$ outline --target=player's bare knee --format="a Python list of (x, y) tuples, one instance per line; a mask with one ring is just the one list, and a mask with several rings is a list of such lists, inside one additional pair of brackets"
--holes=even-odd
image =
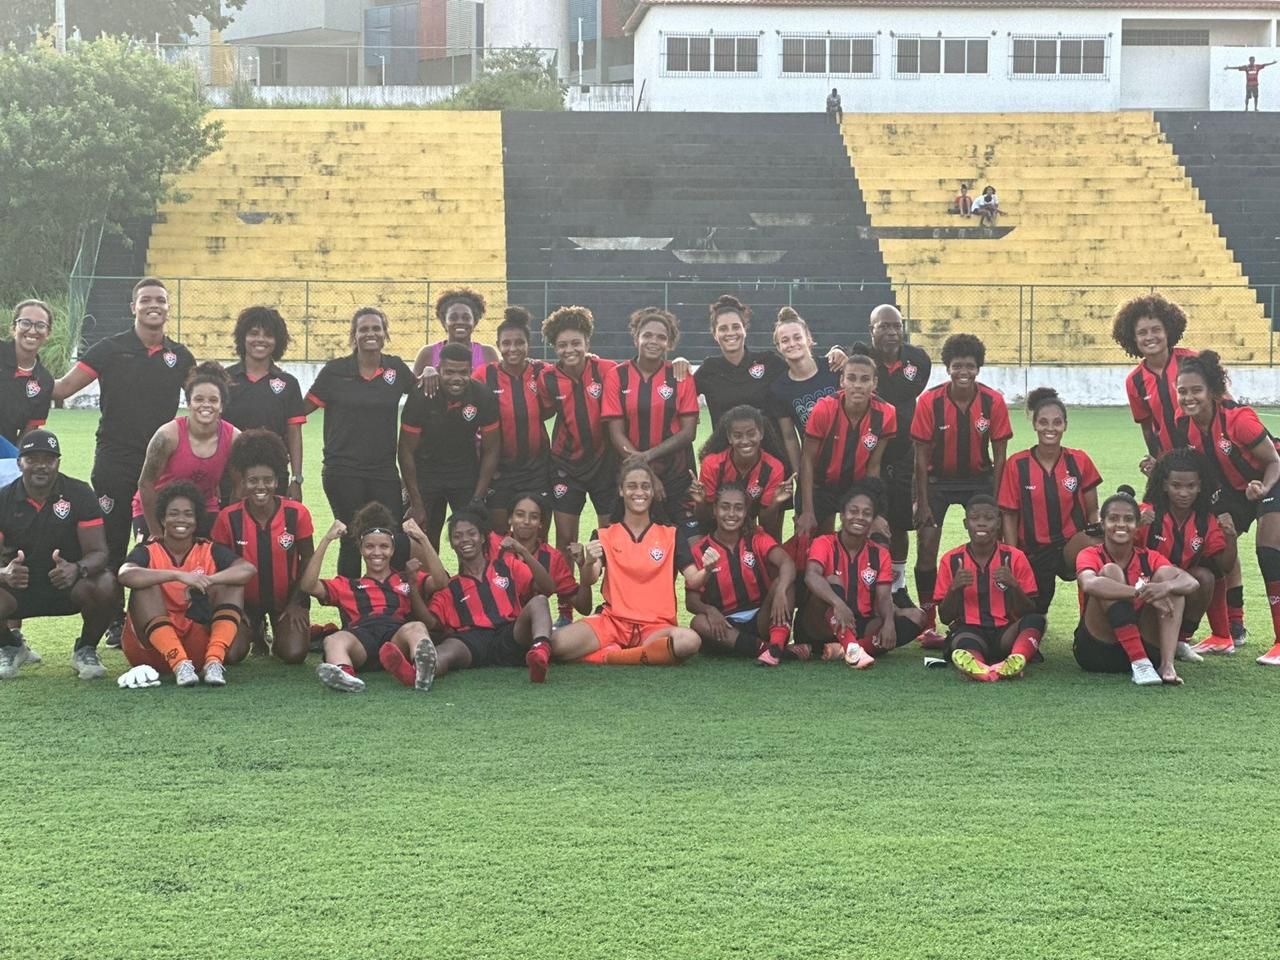
[(675, 656), (680, 659), (686, 659), (697, 654), (701, 648), (702, 641), (700, 637), (695, 631), (685, 628), (675, 628), (671, 635), (672, 650)]

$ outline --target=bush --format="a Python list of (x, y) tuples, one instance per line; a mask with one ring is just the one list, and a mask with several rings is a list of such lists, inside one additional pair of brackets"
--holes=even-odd
[(438, 109), (483, 110), (563, 111), (566, 89), (557, 77), (554, 63), (545, 61), (537, 48), (527, 45), (523, 48), (486, 52), (480, 76), (448, 99), (432, 106)]

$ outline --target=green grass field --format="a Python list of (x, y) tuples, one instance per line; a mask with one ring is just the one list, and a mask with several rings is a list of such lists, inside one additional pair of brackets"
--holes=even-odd
[[(228, 688), (123, 692), (112, 682), (75, 681), (66, 662), (78, 628), (70, 621), (32, 621), (26, 632), (46, 661), (0, 686), (0, 759), (10, 797), (0, 831), (0, 958), (587, 957), (669, 958), (1272, 957), (1280, 858), (1269, 806), (1280, 769), (1272, 728), (1280, 708), (1280, 674), (1252, 663), (1271, 635), (1250, 535), (1243, 543), (1250, 645), (1239, 655), (1184, 667), (1184, 689), (1136, 689), (1123, 677), (1085, 676), (1070, 657), (1076, 591), (1060, 587), (1041, 665), (1022, 682), (970, 685), (949, 671), (925, 671), (918, 650), (901, 650), (865, 674), (820, 662), (763, 670), (750, 663), (695, 660), (677, 669), (553, 668), (546, 686), (530, 686), (521, 670), (451, 674), (424, 697), (375, 673), (364, 696), (340, 696), (319, 686), (313, 670), (254, 660), (232, 670)], [(1136, 475), (1140, 436), (1121, 410), (1076, 410), (1067, 442), (1091, 451), (1110, 489)], [(87, 479), (95, 413), (57, 412), (50, 425), (63, 437), (66, 472)], [(319, 490), (319, 417), (306, 427), (310, 503), (321, 531), (330, 520)], [(113, 677), (126, 666), (116, 651), (104, 656)], [(960, 537), (953, 514), (943, 547)], [(1033, 438), (1022, 419), (1016, 445)]]

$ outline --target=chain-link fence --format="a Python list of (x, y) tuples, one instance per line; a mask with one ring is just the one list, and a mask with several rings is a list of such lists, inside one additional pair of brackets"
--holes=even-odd
[[(961, 332), (975, 334), (986, 342), (987, 363), (1077, 365), (1126, 362), (1110, 334), (1116, 307), (1133, 297), (1157, 291), (1181, 304), (1189, 316), (1189, 344), (1215, 348), (1233, 365), (1276, 366), (1280, 340), (1274, 323), (1280, 303), (1280, 286), (1209, 285), (895, 284), (853, 282), (559, 279), (410, 281), (236, 278), (165, 278), (171, 291), (171, 332), (201, 357), (233, 357), (232, 331), (237, 313), (246, 305), (265, 304), (277, 307), (290, 324), (290, 360), (323, 361), (349, 350), (350, 318), (358, 307), (375, 304), (390, 317), (393, 352), (412, 355), (422, 343), (439, 339), (444, 333), (433, 312), (436, 299), (448, 288), (467, 285), (483, 293), (490, 305), (476, 335), (489, 341), (507, 303), (524, 304), (534, 316), (536, 350), (547, 353), (535, 331), (540, 320), (561, 304), (578, 304), (591, 308), (597, 319), (593, 347), (604, 356), (626, 356), (630, 349), (626, 317), (639, 306), (656, 305), (672, 311), (682, 320), (682, 348), (694, 357), (710, 347), (706, 306), (721, 293), (731, 293), (752, 306), (755, 321), (750, 337), (754, 346), (767, 346), (777, 309), (788, 304), (809, 322), (820, 347), (865, 337), (868, 313), (878, 302), (896, 303), (907, 318), (912, 340), (936, 355), (947, 335)], [(108, 335), (128, 323), (123, 302), (118, 317), (91, 317), (85, 328), (89, 341)], [(126, 291), (133, 278), (76, 277), (76, 284), (112, 282)]]

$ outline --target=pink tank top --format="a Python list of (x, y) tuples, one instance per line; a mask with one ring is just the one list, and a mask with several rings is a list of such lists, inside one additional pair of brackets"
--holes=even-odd
[[(471, 363), (473, 372), (488, 363), (484, 353), (484, 346), (474, 340), (471, 344)], [(441, 350), (448, 341), (441, 341), (431, 345), (430, 362), (429, 366), (439, 369)]]
[[(171, 455), (155, 485), (158, 491), (171, 482), (183, 480), (193, 483), (205, 496), (207, 510), (216, 513), (219, 508), (219, 487), (229, 459), (235, 426), (224, 419), (220, 424), (216, 451), (211, 457), (202, 458), (195, 455), (190, 445), (188, 417), (175, 418), (179, 435), (177, 447)], [(135, 518), (143, 515), (140, 494), (135, 493), (132, 504), (132, 514)]]

